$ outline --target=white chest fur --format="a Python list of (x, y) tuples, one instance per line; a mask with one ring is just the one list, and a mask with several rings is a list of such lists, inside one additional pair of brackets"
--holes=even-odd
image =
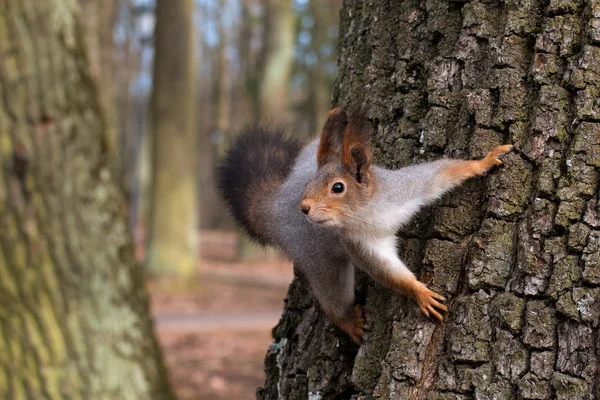
[(378, 237), (368, 236), (353, 236), (353, 240), (369, 255), (367, 256), (374, 258), (379, 268), (388, 270), (387, 273), (406, 276), (408, 275), (412, 276), (413, 274), (399, 258), (397, 254), (397, 247), (395, 235), (389, 235), (387, 236)]

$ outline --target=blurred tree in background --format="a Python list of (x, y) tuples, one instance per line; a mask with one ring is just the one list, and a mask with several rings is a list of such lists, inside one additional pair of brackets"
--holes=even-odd
[(286, 122), (287, 118), (289, 98), (289, 84), (292, 72), (294, 51), (296, 19), (293, 2), (288, 0), (264, 0), (264, 22), (262, 44), (262, 50), (258, 59), (257, 90), (257, 100), (253, 109), (253, 117), (258, 120), (264, 116), (276, 122)]
[(19, 0), (0, 0), (0, 164), (0, 398), (12, 399), (173, 399), (154, 333), (141, 269), (134, 259), (133, 246), (126, 222), (126, 205), (111, 165), (111, 131), (102, 112), (101, 102), (86, 55), (87, 38), (83, 36), (77, 5), (70, 1), (39, 2)]
[(158, 0), (156, 8), (155, 53), (152, 96), (150, 106), (150, 139), (152, 151), (152, 172), (147, 269), (154, 274), (173, 275), (179, 278), (188, 278), (194, 275), (198, 258), (197, 211), (196, 189), (197, 175), (196, 165), (197, 151), (197, 138), (194, 121), (195, 91), (195, 71), (193, 37), (193, 0), (181, 0), (174, 2), (167, 0)]

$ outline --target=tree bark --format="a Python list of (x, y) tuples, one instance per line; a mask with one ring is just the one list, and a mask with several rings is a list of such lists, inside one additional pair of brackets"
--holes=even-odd
[[(115, 170), (119, 173), (119, 182), (123, 188), (128, 202), (135, 202), (135, 162), (137, 158), (138, 136), (139, 127), (135, 125), (135, 116), (136, 100), (130, 91), (133, 79), (139, 68), (139, 50), (134, 47), (138, 38), (133, 38), (132, 26), (133, 22), (132, 9), (134, 0), (77, 0), (81, 10), (81, 18), (85, 39), (86, 52), (89, 58), (90, 72), (95, 81), (104, 115), (107, 120), (107, 133), (113, 154)], [(118, 39), (114, 39), (117, 30)], [(130, 210), (135, 211), (134, 205)]]
[(596, 1), (437, 1), (345, 0), (342, 14), (338, 76), (333, 104), (356, 107), (368, 103), (376, 131), (373, 141), (378, 162), (390, 169), (443, 156), (479, 158), (496, 145), (514, 143), (517, 150), (505, 157), (505, 165), (484, 178), (474, 179), (423, 212), (400, 235), (400, 255), (421, 279), (448, 298), (449, 313), (442, 324), (425, 318), (414, 303), (363, 278), (358, 285), (359, 298), (366, 304), (367, 332), (360, 351), (327, 323), (299, 277), (292, 283), (283, 317), (274, 331), (275, 340), (266, 357), (267, 381), (257, 393), (259, 399), (490, 399), (594, 399), (600, 397), (598, 324), (600, 319), (600, 220), (599, 215), (600, 122), (600, 4)]
[(194, 125), (194, 95), (195, 91), (193, 45), (193, 0), (183, 0), (174, 2), (167, 0), (158, 0), (156, 10), (154, 81), (150, 110), (153, 148), (150, 231), (147, 265), (150, 272), (162, 275), (170, 274), (179, 278), (188, 278), (195, 273), (198, 254), (196, 184), (196, 133)]
[(89, 61), (90, 74), (95, 80), (102, 111), (107, 120), (107, 136), (116, 161), (120, 162), (118, 145), (119, 141), (117, 136), (114, 105), (116, 89), (114, 60), (115, 48), (113, 39), (115, 22), (119, 6), (116, 0), (106, 0), (102, 1), (92, 0), (79, 0), (78, 3), (81, 9), (81, 21), (85, 35), (85, 46)]
[(106, 124), (85, 54), (84, 40), (75, 3), (71, 1), (0, 0), (0, 223), (0, 398), (9, 399), (173, 399), (154, 333), (140, 267), (135, 263), (132, 243), (125, 219), (126, 206), (109, 164)]

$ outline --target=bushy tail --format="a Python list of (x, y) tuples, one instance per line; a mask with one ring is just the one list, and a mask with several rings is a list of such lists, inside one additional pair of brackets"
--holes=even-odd
[(237, 136), (227, 152), (217, 172), (217, 181), (221, 194), (238, 224), (248, 233), (251, 238), (264, 245), (273, 244), (273, 230), (274, 222), (272, 218), (276, 191), (288, 176), (301, 149), (301, 145), (297, 140), (287, 137), (282, 129), (258, 126), (245, 129)]

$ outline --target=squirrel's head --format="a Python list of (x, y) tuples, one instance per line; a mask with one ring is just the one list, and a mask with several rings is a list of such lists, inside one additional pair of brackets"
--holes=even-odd
[(364, 109), (349, 118), (346, 112), (339, 107), (329, 111), (328, 118), (323, 128), (317, 153), (318, 168), (316, 172), (308, 183), (301, 202), (300, 207), (310, 221), (328, 227), (346, 227), (356, 221), (361, 210), (374, 194), (375, 184), (371, 165), (372, 153), (369, 142), (371, 134), (371, 128)]

